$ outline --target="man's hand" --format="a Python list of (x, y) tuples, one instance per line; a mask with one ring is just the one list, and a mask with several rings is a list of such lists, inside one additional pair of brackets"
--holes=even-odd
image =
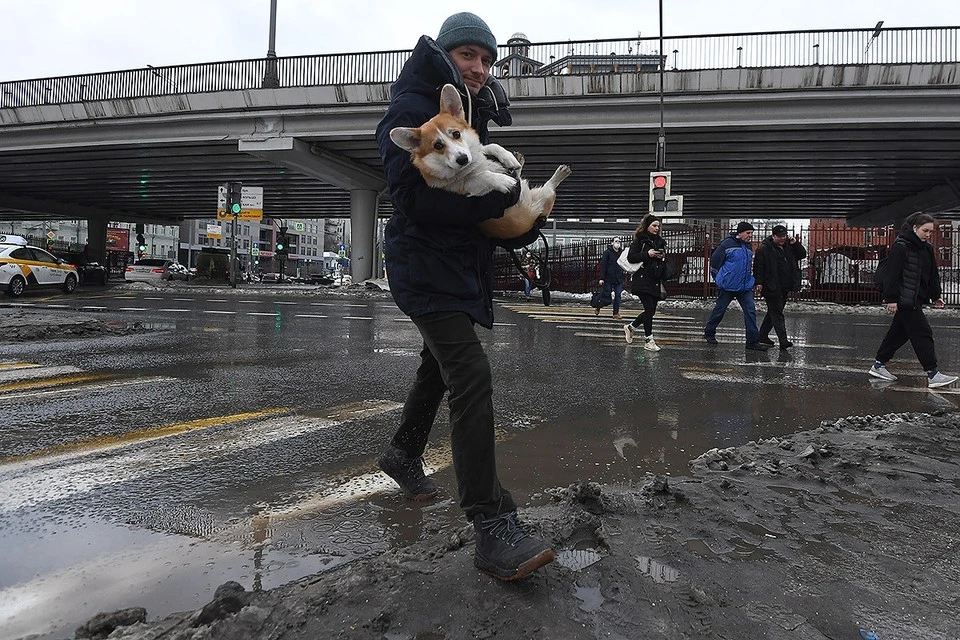
[(939, 309), (943, 309), (945, 305), (944, 301), (942, 297), (937, 299), (934, 303), (935, 308)]
[(599, 282), (600, 285), (603, 285), (604, 284), (604, 280), (600, 279)]
[(756, 284), (755, 289), (757, 297), (758, 296), (762, 294), (762, 284)]
[(891, 302), (886, 305), (887, 309), (887, 312), (891, 314), (895, 314), (897, 310), (897, 303), (895, 302)]

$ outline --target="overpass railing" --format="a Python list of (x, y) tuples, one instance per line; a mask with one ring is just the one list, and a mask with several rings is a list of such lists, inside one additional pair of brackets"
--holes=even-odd
[[(662, 62), (666, 70), (696, 70), (738, 68), (767, 68), (821, 65), (952, 63), (960, 61), (960, 27), (914, 27), (896, 28), (762, 32), (665, 37), (661, 53), (658, 37), (533, 43), (513, 41), (500, 47), (493, 73), (499, 77), (531, 75), (574, 75), (658, 71)], [(395, 51), (278, 57), (147, 68), (0, 83), (0, 108), (6, 108), (262, 88), (385, 83), (394, 81), (411, 51)]]

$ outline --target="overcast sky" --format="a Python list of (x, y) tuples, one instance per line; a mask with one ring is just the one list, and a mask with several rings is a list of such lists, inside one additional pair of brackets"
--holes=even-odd
[[(0, 81), (190, 63), (263, 57), (267, 51), (270, 0), (0, 0)], [(508, 1), (479, 3), (383, 0), (278, 0), (277, 51), (278, 56), (411, 49), (421, 34), (435, 35), (444, 19), (457, 11), (472, 10), (486, 20), (501, 44), (515, 32), (524, 32), (532, 42), (618, 38), (649, 37), (658, 35), (657, 0), (553, 0), (549, 2)], [(886, 27), (960, 25), (960, 2), (954, 0), (663, 0), (665, 36), (732, 32), (873, 27), (881, 19)]]

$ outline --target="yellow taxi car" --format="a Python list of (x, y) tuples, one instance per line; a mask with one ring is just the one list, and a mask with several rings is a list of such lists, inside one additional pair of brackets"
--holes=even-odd
[(9, 235), (0, 235), (0, 287), (5, 288), (6, 293), (13, 297), (18, 297), (28, 289), (47, 287), (58, 287), (68, 294), (76, 290), (79, 279), (75, 266), (57, 258), (45, 250), (37, 247), (28, 246), (27, 240), (23, 236)]

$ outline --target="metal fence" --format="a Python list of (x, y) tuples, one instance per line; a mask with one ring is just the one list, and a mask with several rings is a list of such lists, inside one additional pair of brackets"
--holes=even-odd
[[(815, 30), (664, 37), (662, 53), (659, 38), (652, 37), (536, 43), (518, 42), (499, 46), (498, 57), (504, 61), (514, 52), (537, 63), (524, 66), (523, 75), (572, 74), (582, 75), (634, 71), (656, 71), (662, 59), (666, 69), (693, 70), (747, 67), (764, 68), (818, 65), (949, 63), (960, 62), (960, 26), (879, 29)], [(394, 82), (411, 51), (410, 50), (266, 58), (159, 67), (5, 82), (0, 83), (0, 107), (19, 107), (232, 90), (251, 90), (267, 86), (294, 87)], [(516, 70), (508, 71), (509, 65), (498, 63), (492, 71), (498, 76), (516, 75)]]
[[(880, 304), (882, 295), (872, 280), (879, 261), (885, 257), (897, 234), (892, 227), (862, 228), (842, 228), (835, 225), (789, 228), (790, 235), (797, 235), (809, 254), (802, 262), (802, 290), (793, 294), (794, 299), (852, 304)], [(725, 230), (702, 227), (682, 230), (664, 230), (663, 236), (668, 246), (668, 259), (676, 269), (678, 278), (664, 284), (670, 297), (692, 299), (708, 299), (718, 295), (709, 271), (709, 259), (713, 249), (728, 235)], [(591, 293), (599, 288), (599, 263), (607, 242), (589, 241), (551, 249), (548, 265), (552, 275), (551, 290), (574, 293)], [(937, 229), (932, 240), (937, 258), (944, 300), (947, 304), (960, 305), (960, 229), (944, 224)], [(500, 291), (522, 291), (522, 280), (508, 254), (499, 250), (495, 256), (495, 287)], [(758, 227), (754, 234), (754, 247), (772, 232)], [(630, 274), (626, 276), (625, 291), (630, 289)], [(630, 240), (629, 236), (623, 239), (626, 247)]]

